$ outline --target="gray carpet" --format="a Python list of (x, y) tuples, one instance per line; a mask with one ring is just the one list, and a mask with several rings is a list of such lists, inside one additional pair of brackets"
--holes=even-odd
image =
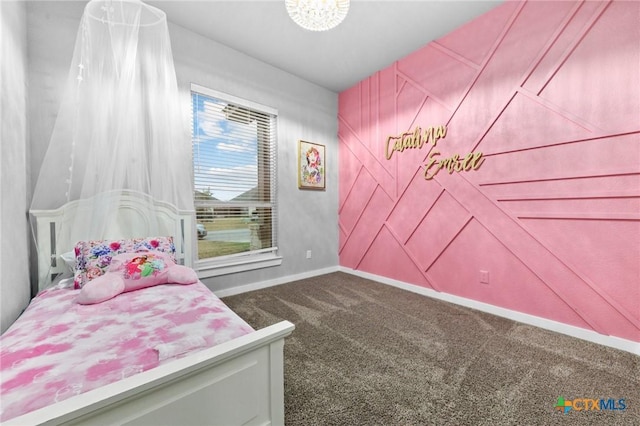
[[(261, 328), (283, 319), (293, 322), (297, 327), (285, 344), (285, 419), (287, 425), (544, 425), (557, 424), (640, 425), (640, 357), (631, 354), (426, 297), (344, 273), (338, 272), (225, 298), (224, 302), (255, 328)], [(559, 396), (566, 398), (625, 399), (626, 410), (570, 411), (565, 414), (554, 408)]]

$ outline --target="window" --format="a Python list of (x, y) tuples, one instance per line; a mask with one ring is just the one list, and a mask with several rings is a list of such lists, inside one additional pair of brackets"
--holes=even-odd
[(276, 209), (276, 110), (192, 84), (192, 130), (194, 189), (198, 239), (198, 259), (197, 266), (201, 277), (210, 276), (280, 264), (282, 259), (275, 255), (277, 250)]

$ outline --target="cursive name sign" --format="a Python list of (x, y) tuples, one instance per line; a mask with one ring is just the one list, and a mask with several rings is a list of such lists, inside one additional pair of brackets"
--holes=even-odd
[[(418, 126), (412, 131), (406, 132), (398, 136), (389, 136), (386, 141), (385, 152), (386, 159), (390, 160), (395, 152), (402, 152), (406, 149), (422, 149), (425, 145), (430, 144), (432, 148), (436, 147), (438, 140), (444, 139), (447, 133), (447, 126), (430, 127), (424, 130)], [(458, 153), (446, 158), (440, 158), (440, 151), (432, 150), (429, 155), (425, 166), (424, 177), (427, 181), (433, 179), (438, 172), (444, 169), (450, 173), (474, 170), (478, 169), (484, 161), (482, 152), (471, 152), (462, 158)]]
[(391, 159), (394, 152), (402, 152), (406, 149), (421, 149), (426, 143), (430, 143), (434, 148), (436, 145), (438, 140), (445, 137), (447, 131), (446, 126), (430, 127), (423, 131), (421, 127), (417, 126), (413, 132), (406, 132), (398, 136), (389, 136), (387, 139), (385, 152), (387, 160)]

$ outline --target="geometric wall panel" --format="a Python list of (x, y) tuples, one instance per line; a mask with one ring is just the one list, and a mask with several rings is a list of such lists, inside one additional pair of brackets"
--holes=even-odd
[[(622, 338), (640, 342), (640, 126), (640, 1), (507, 2), (464, 26), (431, 43), (339, 94), (340, 263), (344, 266)], [(431, 180), (424, 180), (424, 168), (431, 146), (394, 152), (388, 160), (385, 144), (388, 136), (437, 125), (447, 125), (447, 136), (436, 145), (441, 157), (483, 151), (484, 161), (477, 170), (440, 172)], [(481, 271), (487, 272), (489, 284), (480, 283)]]
[(389, 198), (378, 186), (365, 205), (360, 216), (359, 215), (340, 252), (341, 264), (356, 269), (375, 240), (378, 230), (380, 229), (392, 206)]
[(341, 227), (347, 232), (351, 232), (357, 224), (360, 217), (365, 211), (367, 203), (377, 187), (376, 182), (367, 171), (364, 167), (356, 177), (340, 210), (340, 218), (339, 222)]
[[(547, 318), (577, 326), (585, 327), (586, 323), (560, 298), (550, 289), (521, 261), (475, 220), (469, 223), (428, 272), (429, 277), (435, 282), (448, 282), (447, 291), (456, 295), (501, 307)], [(489, 275), (488, 284), (480, 282), (480, 271), (486, 271)], [(545, 306), (538, 306), (543, 300)], [(456, 264), (456, 269), (450, 266)]]
[(423, 219), (415, 229), (411, 236), (406, 242), (406, 248), (419, 263), (421, 270), (427, 270), (436, 260), (441, 252), (446, 248), (449, 243), (455, 239), (459, 231), (463, 228), (470, 218), (470, 214), (450, 195), (446, 192), (443, 192), (431, 209), (429, 209)]
[(610, 4), (567, 57), (541, 93), (541, 97), (568, 111), (597, 127), (606, 131), (619, 131), (623, 132), (637, 130), (640, 123), (640, 74), (637, 69), (640, 59), (640, 1), (617, 1)]
[(365, 270), (371, 273), (382, 276), (388, 276), (393, 273), (394, 278), (401, 281), (413, 283), (427, 288), (431, 287), (424, 274), (416, 264), (416, 262), (408, 256), (394, 256), (389, 253), (403, 253), (403, 247), (396, 237), (392, 234), (388, 228), (383, 227), (370, 247), (359, 266), (359, 269)]
[(425, 213), (429, 211), (441, 195), (443, 191), (442, 187), (436, 182), (431, 182), (427, 185), (424, 184), (424, 178), (420, 175), (416, 175), (414, 179), (413, 183), (407, 187), (406, 192), (399, 198), (387, 220), (387, 226), (401, 239), (403, 246), (407, 242), (424, 217)]
[[(546, 217), (528, 218), (524, 220), (527, 228), (532, 230), (538, 239), (542, 240), (549, 249), (562, 255), (563, 261), (573, 266), (584, 278), (621, 309), (640, 322), (640, 307), (637, 302), (640, 298), (640, 275), (638, 271), (638, 262), (640, 262), (640, 222), (631, 220), (614, 220), (601, 213), (599, 219), (587, 219), (567, 217)], [(588, 250), (587, 247), (598, 247), (598, 250)], [(613, 217), (618, 211), (610, 211)], [(640, 211), (639, 207), (634, 212)]]
[(494, 45), (499, 38), (501, 33), (515, 13), (518, 5), (514, 2), (510, 2), (486, 13), (483, 19), (476, 19), (470, 22), (453, 32), (437, 40), (437, 44), (457, 53), (470, 62), (479, 65), (489, 56)]
[(541, 178), (567, 179), (605, 174), (609, 175), (634, 173), (640, 171), (640, 139), (638, 133), (621, 136), (581, 141), (548, 146), (542, 146), (525, 150), (511, 151), (505, 150), (505, 154), (497, 154), (487, 158), (484, 162), (492, 167), (483, 167), (478, 174), (484, 182), (505, 181), (509, 182), (537, 180)]
[(440, 49), (429, 46), (408, 56), (398, 63), (397, 68), (398, 72), (445, 105), (452, 106), (460, 97), (475, 75), (475, 69), (469, 65), (459, 61)]
[(481, 150), (486, 155), (512, 151), (536, 148), (552, 143), (560, 143), (593, 138), (596, 134), (576, 121), (572, 121), (572, 117), (561, 115), (546, 106), (542, 103), (528, 96), (518, 93), (514, 97), (505, 110), (492, 126), (476, 149)]

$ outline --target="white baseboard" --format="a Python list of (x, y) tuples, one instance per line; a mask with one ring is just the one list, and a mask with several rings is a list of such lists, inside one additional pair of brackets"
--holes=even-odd
[(467, 307), (512, 320), (570, 336), (617, 349), (629, 352), (636, 355), (640, 355), (640, 343), (612, 336), (603, 335), (596, 332), (528, 314), (499, 307), (485, 303), (441, 292), (377, 275), (340, 266), (337, 270), (368, 279), (436, 299)]
[(310, 278), (317, 276), (340, 271), (340, 266), (331, 267), (309, 271), (300, 274), (290, 275), (270, 280), (263, 281), (226, 289), (214, 291), (214, 294), (220, 298), (231, 296), (251, 291), (258, 290), (294, 281)]

